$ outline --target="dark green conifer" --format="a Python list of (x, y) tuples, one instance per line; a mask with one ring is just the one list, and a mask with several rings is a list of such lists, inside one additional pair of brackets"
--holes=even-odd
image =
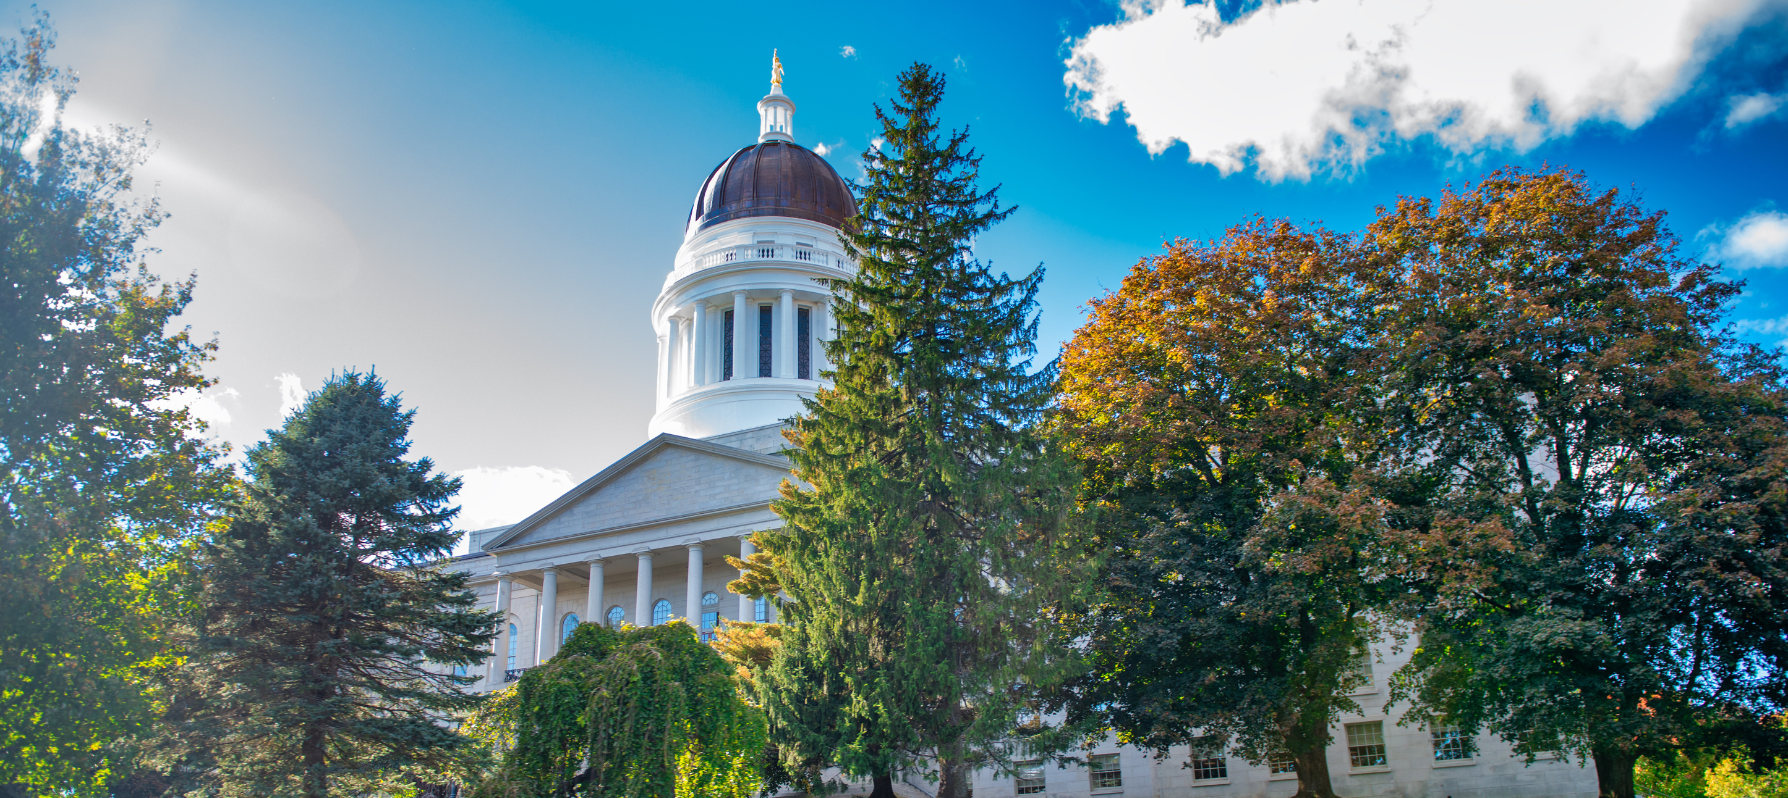
[(250, 479), (235, 499), (230, 524), (208, 546), (192, 647), (191, 692), (172, 718), (177, 740), (163, 748), (181, 753), (168, 772), (192, 777), (220, 795), (379, 795), (393, 780), (450, 766), (471, 746), (441, 721), (473, 708), (479, 699), (458, 689), (476, 678), (453, 675), (452, 665), (476, 666), (489, 655), (495, 616), (477, 608), (465, 575), (429, 566), (450, 552), (457, 536), (450, 528), (459, 480), (435, 473), (429, 459), (405, 460), (413, 411), (405, 411), (376, 376), (350, 372), (334, 378), (247, 456)]
[(1064, 472), (1036, 429), (1050, 398), (1053, 365), (1033, 370), (1036, 295), (1043, 271), (1015, 279), (995, 272), (972, 256), (973, 239), (1012, 212), (976, 186), (980, 158), (967, 145), (967, 130), (940, 136), (936, 112), (945, 79), (918, 63), (902, 73), (891, 115), (878, 108), (883, 143), (864, 154), (869, 176), (854, 225), (840, 236), (859, 269), (853, 279), (836, 283), (838, 336), (828, 347), (836, 384), (818, 395), (788, 434), (798, 483), (786, 483), (776, 508), (787, 526), (757, 536), (788, 600), (782, 607), (783, 639), (759, 686), (788, 765), (805, 768), (834, 763), (852, 777), (874, 777), (876, 796), (890, 796), (896, 771), (936, 767), (939, 798), (964, 796), (973, 769), (1005, 763), (1029, 690), (1047, 671), (1042, 611), (1065, 585), (1054, 559), (1066, 500)]

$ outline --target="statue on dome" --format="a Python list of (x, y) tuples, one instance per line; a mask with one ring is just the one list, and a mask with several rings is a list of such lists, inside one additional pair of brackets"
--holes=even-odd
[(777, 50), (773, 49), (772, 84), (773, 88), (780, 88), (783, 76), (783, 68), (780, 62)]

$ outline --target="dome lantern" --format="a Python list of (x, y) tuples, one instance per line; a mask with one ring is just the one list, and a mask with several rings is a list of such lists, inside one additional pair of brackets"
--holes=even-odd
[(757, 106), (760, 116), (760, 127), (759, 142), (778, 141), (793, 142), (792, 129), (792, 120), (795, 110), (795, 104), (782, 91), (783, 68), (776, 51), (773, 50), (772, 80), (770, 93), (760, 100)]

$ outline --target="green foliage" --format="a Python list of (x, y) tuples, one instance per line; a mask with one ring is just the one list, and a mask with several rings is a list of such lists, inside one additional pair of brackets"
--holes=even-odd
[(1061, 521), (1070, 504), (1069, 475), (1035, 428), (1050, 399), (1053, 368), (1034, 370), (1035, 300), (1042, 272), (1013, 280), (971, 257), (972, 239), (1012, 212), (976, 187), (979, 158), (966, 146), (967, 132), (940, 136), (936, 114), (945, 80), (922, 64), (903, 71), (892, 116), (878, 108), (883, 144), (865, 154), (870, 181), (861, 189), (860, 214), (840, 238), (858, 266), (855, 278), (833, 283), (840, 333), (827, 349), (837, 371), (788, 434), (797, 482), (786, 482), (775, 508), (787, 525), (758, 535), (764, 567), (775, 569), (756, 580), (787, 592), (779, 614), (784, 627), (770, 665), (754, 675), (784, 761), (795, 773), (834, 763), (850, 775), (876, 778), (876, 795), (888, 795), (892, 771), (924, 757), (939, 764), (939, 796), (961, 796), (971, 768), (1005, 761), (1017, 746), (1008, 746), (1035, 686), (1066, 666), (1066, 657), (1050, 659), (1048, 608), (1070, 584)]
[(1348, 694), (1360, 684), (1355, 655), (1389, 631), (1382, 622), (1406, 589), (1396, 578), (1390, 501), (1401, 488), (1378, 470), (1386, 442), (1373, 422), (1377, 387), (1366, 291), (1369, 267), (1344, 235), (1258, 219), (1211, 243), (1180, 241), (1136, 266), (1118, 290), (1092, 302), (1090, 318), (1064, 351), (1058, 425), (1085, 474), (1086, 499), (1100, 508), (1095, 547), (1104, 552), (1102, 601), (1068, 625), (1089, 643), (1090, 670), (1058, 700), (1070, 715), (1112, 729), (1121, 741), (1159, 751), (1214, 735), (1255, 763), (1284, 751), (1296, 758), (1300, 796), (1331, 796), (1326, 755), (1333, 720), (1360, 709)]
[(251, 479), (232, 502), (230, 523), (206, 547), (201, 572), (203, 581), (181, 693), (156, 750), (163, 771), (210, 795), (387, 794), (413, 777), (447, 775), (478, 749), (440, 722), (475, 708), (480, 698), (460, 690), (476, 678), (452, 676), (450, 666), (482, 663), (496, 634), (494, 614), (477, 608), (464, 574), (429, 565), (449, 553), (457, 537), (450, 527), (459, 480), (435, 473), (429, 459), (405, 460), (412, 417), (376, 377), (350, 372), (334, 377), (247, 456)]
[(474, 798), (510, 798), (583, 795), (610, 798), (749, 798), (759, 792), (758, 758), (764, 746), (765, 726), (762, 713), (745, 702), (731, 674), (733, 668), (699, 639), (694, 629), (679, 620), (662, 626), (613, 630), (598, 624), (580, 624), (553, 660), (524, 674), (518, 684), (468, 720), (469, 732), (503, 752), (500, 766), (472, 790)]
[(1381, 212), (1363, 243), (1381, 263), (1381, 347), (1386, 356), (1387, 427), (1397, 431), (1403, 469), (1432, 485), (1432, 498), (1407, 514), (1433, 588), (1419, 626), (1422, 642), (1393, 695), (1412, 699), (1411, 723), (1446, 718), (1466, 728), (1489, 727), (1526, 752), (1554, 749), (1593, 758), (1605, 797), (1630, 798), (1635, 760), (1698, 745), (1712, 733), (1743, 738), (1788, 696), (1788, 389), (1778, 354), (1738, 345), (1724, 325), (1725, 306), (1742, 288), (1718, 278), (1717, 268), (1681, 258), (1662, 218), (1616, 190), (1595, 191), (1579, 173), (1506, 170), (1435, 201), (1408, 198)]
[(1702, 752), (1692, 755), (1681, 751), (1661, 758), (1640, 758), (1635, 769), (1635, 792), (1650, 798), (1788, 798), (1788, 770), (1781, 767), (1758, 769), (1743, 750), (1723, 757), (1711, 752)]
[(139, 242), (164, 217), (154, 202), (131, 200), (132, 173), (150, 153), (141, 133), (122, 128), (87, 134), (64, 127), (59, 118), (74, 82), (47, 62), (54, 35), (41, 13), (19, 39), (0, 42), (0, 510), (0, 719), (0, 784), (60, 795), (96, 791), (117, 768), (119, 750), (107, 744), (143, 730), (159, 702), (151, 678), (173, 658), (167, 627), (185, 600), (180, 575), (190, 545), (227, 485), (227, 474), (213, 465), (218, 453), (199, 437), (205, 427), (180, 405), (210, 383), (198, 371), (216, 347), (167, 328), (192, 297), (193, 281), (162, 285), (140, 264)]

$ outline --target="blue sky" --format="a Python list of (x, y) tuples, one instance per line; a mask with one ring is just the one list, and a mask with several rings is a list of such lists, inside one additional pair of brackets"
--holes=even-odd
[[(198, 402), (219, 438), (243, 448), (280, 420), (282, 408), (340, 367), (375, 367), (417, 409), (416, 450), (466, 478), (470, 524), (510, 522), (645, 440), (655, 349), (646, 314), (675, 252), (692, 195), (709, 169), (753, 138), (773, 47), (782, 53), (799, 143), (820, 148), (848, 179), (876, 130), (870, 104), (885, 101), (902, 66), (924, 60), (947, 72), (946, 122), (971, 126), (986, 181), (1022, 210), (979, 242), (978, 253), (1013, 272), (1044, 264), (1042, 347), (1048, 357), (1077, 327), (1083, 304), (1173, 237), (1210, 237), (1256, 213), (1355, 229), (1399, 195), (1431, 195), (1504, 164), (1573, 166), (1601, 185), (1635, 189), (1667, 218), (1688, 252), (1736, 265), (1751, 289), (1732, 311), (1749, 337), (1771, 344), (1788, 338), (1788, 1), (1774, 0), (1465, 3), (1460, 0), (1310, 0), (1267, 6), (1125, 6), (1101, 2), (645, 4), (341, 3), (41, 1), (61, 35), (56, 60), (82, 77), (68, 119), (78, 125), (149, 122), (160, 148), (145, 172), (172, 218), (155, 234), (152, 264), (164, 274), (200, 276), (188, 323), (220, 341), (216, 387)], [(16, 30), (30, 6), (7, 1), (0, 19)]]

